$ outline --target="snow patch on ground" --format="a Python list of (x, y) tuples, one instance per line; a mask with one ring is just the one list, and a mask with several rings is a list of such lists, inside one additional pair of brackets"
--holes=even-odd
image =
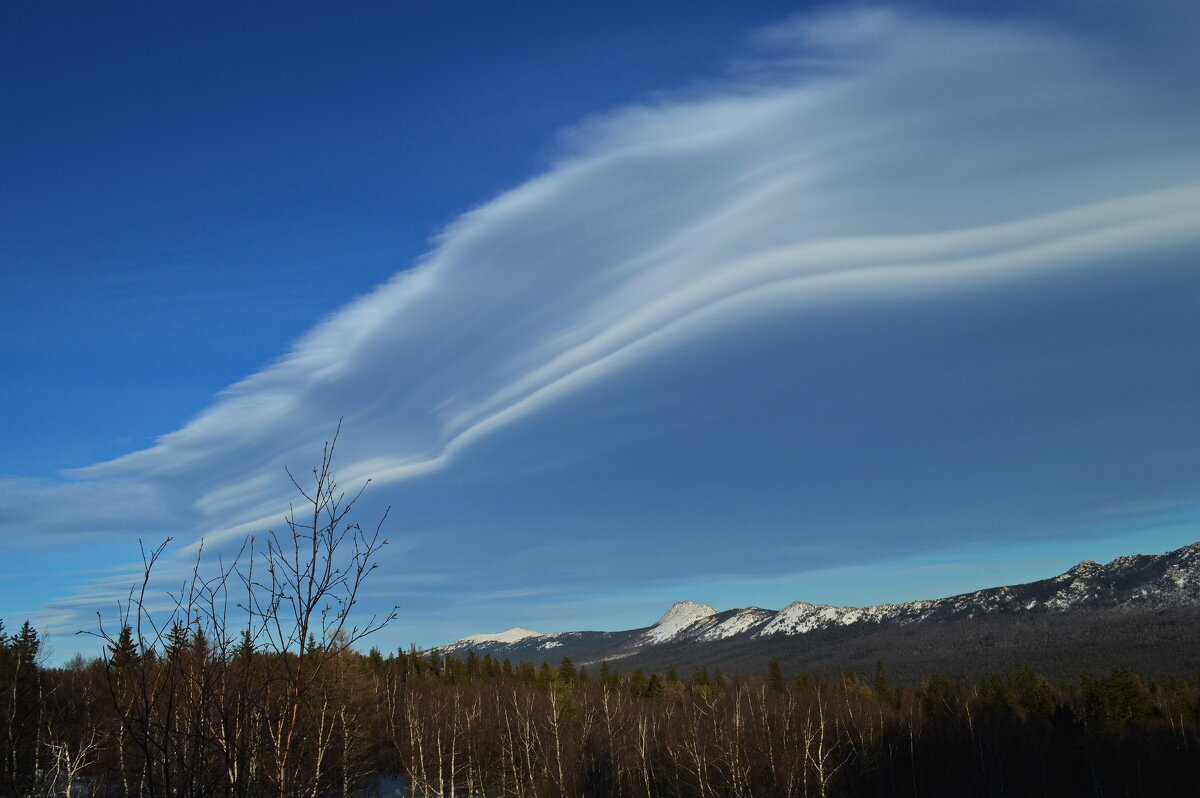
[(775, 612), (755, 607), (740, 610), (734, 615), (716, 624), (699, 634), (695, 639), (701, 642), (706, 642), (726, 639), (743, 633), (775, 616)]

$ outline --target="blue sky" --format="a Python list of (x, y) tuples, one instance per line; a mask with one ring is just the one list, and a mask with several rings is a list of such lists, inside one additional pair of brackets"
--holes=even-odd
[(62, 655), (129, 586), (139, 539), (176, 538), (163, 572), (184, 568), (199, 539), (216, 552), (279, 522), (290, 496), (283, 466), (304, 469), (342, 416), (341, 481), (374, 480), (359, 511), (366, 522), (391, 504), (390, 541), (368, 603), (402, 608), (380, 645), (425, 644), (518, 625), (544, 630), (643, 626), (677, 598), (728, 606), (898, 601), (1047, 576), (1081, 559), (1167, 549), (1200, 539), (1200, 267), (1200, 122), (1193, 4), (1063, 3), (1043, 4), (619, 4), (334, 4), (10, 5), (1, 38), (0, 271), (1, 418), (0, 467), (0, 618), (30, 617), (50, 630)]

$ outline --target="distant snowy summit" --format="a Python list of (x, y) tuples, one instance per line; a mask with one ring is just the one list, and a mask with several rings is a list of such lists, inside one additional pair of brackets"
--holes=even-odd
[(540, 633), (520, 627), (516, 627), (503, 632), (491, 634), (486, 633), (469, 636), (440, 647), (441, 650), (448, 651), (460, 649), (468, 649), (489, 643), (510, 644), (545, 636)]
[(531, 658), (550, 649), (563, 648), (563, 653), (587, 659), (621, 659), (656, 647), (735, 640), (747, 641), (799, 636), (836, 627), (867, 627), (975, 617), (1113, 609), (1146, 609), (1200, 606), (1200, 542), (1160, 555), (1122, 556), (1105, 565), (1085, 560), (1059, 576), (1026, 584), (991, 588), (945, 598), (861, 607), (834, 606), (797, 601), (777, 611), (753, 607), (723, 611), (692, 601), (678, 601), (650, 627), (619, 632), (570, 632), (543, 634), (519, 627), (499, 634), (473, 635), (437, 648), (444, 652), (472, 649), (492, 655)]
[(711, 606), (690, 601), (680, 601), (674, 603), (671, 608), (643, 633), (640, 640), (645, 644), (654, 645), (676, 639), (679, 635), (697, 624), (709, 620), (719, 612)]

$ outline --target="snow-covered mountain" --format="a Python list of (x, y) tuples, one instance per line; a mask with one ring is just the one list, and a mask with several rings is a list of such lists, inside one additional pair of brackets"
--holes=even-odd
[(711, 606), (689, 601), (681, 601), (676, 603), (647, 630), (634, 640), (640, 645), (652, 645), (664, 643), (677, 638), (683, 633), (697, 624), (708, 621), (719, 612)]
[(485, 633), (468, 636), (441, 647), (442, 651), (466, 650), (492, 643), (509, 644), (534, 638), (546, 637), (542, 634), (519, 626), (499, 633)]
[(1105, 565), (1085, 560), (1061, 575), (1028, 584), (990, 588), (951, 597), (863, 607), (833, 606), (797, 601), (777, 611), (752, 607), (723, 611), (692, 601), (678, 601), (650, 627), (619, 632), (572, 632), (541, 634), (520, 628), (497, 634), (475, 635), (438, 647), (443, 653), (471, 649), (496, 656), (532, 660), (569, 655), (578, 661), (618, 660), (645, 654), (659, 648), (737, 641), (748, 643), (802, 637), (823, 630), (845, 629), (857, 631), (977, 618), (1088, 613), (1095, 610), (1124, 611), (1200, 607), (1200, 542), (1160, 555), (1132, 555), (1118, 558)]

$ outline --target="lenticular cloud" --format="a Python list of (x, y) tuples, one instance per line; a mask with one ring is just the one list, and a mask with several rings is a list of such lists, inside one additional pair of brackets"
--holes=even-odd
[(319, 324), (278, 361), (228, 389), (203, 413), (152, 447), (75, 473), (80, 481), (131, 480), (152, 490), (194, 537), (230, 538), (277, 522), (289, 491), (278, 464), (305, 461), (336, 418), (346, 416), (341, 475), (393, 484), (445, 474), (473, 445), (591, 389), (638, 392), (631, 369), (688, 352), (713, 335), (733, 342), (754, 319), (802, 314), (868, 299), (946, 296), (1056, 271), (1068, 277), (1096, 260), (1168, 245), (1196, 247), (1200, 220), (1200, 155), (1193, 138), (1196, 109), (1145, 74), (1119, 68), (1110, 50), (1052, 29), (923, 18), (876, 10), (795, 20), (759, 36), (760, 55), (730, 78), (667, 101), (622, 110), (583, 124), (565, 136), (567, 151), (547, 172), (465, 214), (441, 234), (423, 260)]

